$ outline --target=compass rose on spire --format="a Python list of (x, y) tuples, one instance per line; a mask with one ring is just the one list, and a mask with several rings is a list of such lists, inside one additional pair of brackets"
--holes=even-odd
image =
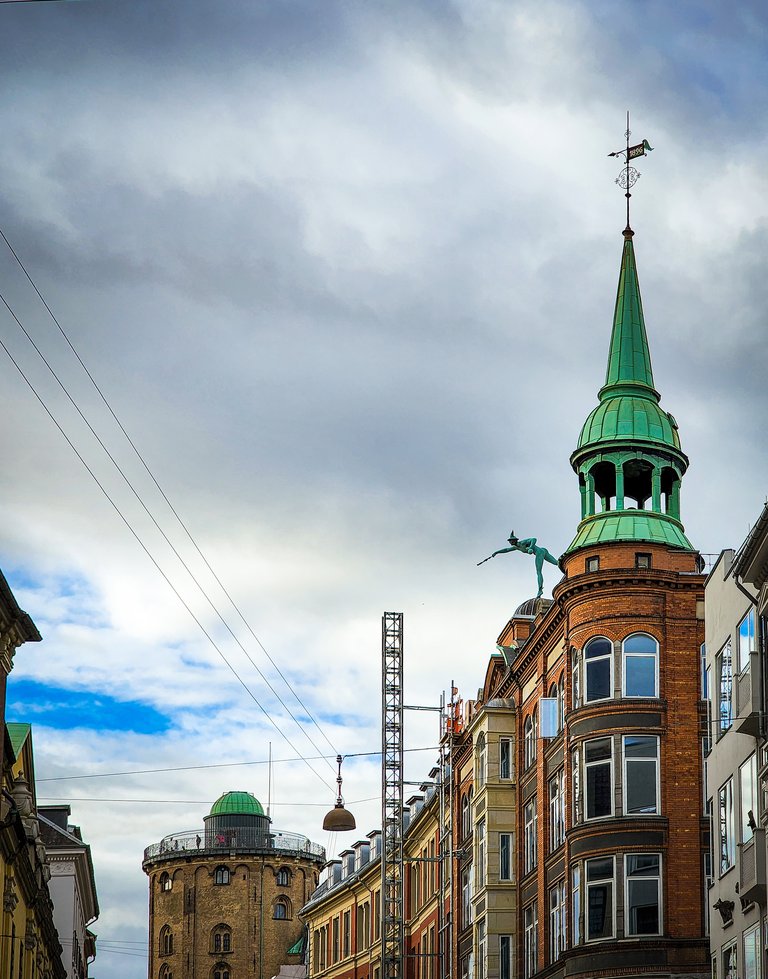
[(627, 203), (627, 231), (631, 231), (630, 224), (630, 201), (631, 195), (630, 191), (641, 175), (635, 167), (630, 165), (630, 161), (638, 158), (653, 150), (649, 143), (646, 139), (639, 143), (631, 146), (629, 141), (631, 136), (629, 111), (627, 111), (627, 128), (625, 133), (626, 145), (623, 149), (609, 153), (608, 157), (623, 157), (625, 165), (614, 182), (625, 191)]

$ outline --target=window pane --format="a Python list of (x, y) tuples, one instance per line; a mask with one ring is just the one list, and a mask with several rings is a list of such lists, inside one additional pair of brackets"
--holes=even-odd
[(606, 639), (598, 638), (589, 642), (585, 648), (585, 658), (590, 659), (596, 657), (610, 654), (612, 651), (611, 643)]
[(739, 659), (738, 668), (740, 672), (749, 667), (749, 654), (755, 647), (754, 639), (755, 635), (755, 620), (754, 609), (751, 609), (739, 625)]
[(587, 910), (588, 924), (588, 939), (598, 939), (612, 936), (612, 882), (606, 882), (601, 884), (593, 884), (588, 886), (588, 906)]
[(650, 636), (643, 634), (637, 634), (627, 637), (624, 642), (624, 648), (625, 652), (634, 653), (651, 653), (655, 654), (656, 650), (656, 642)]
[(659, 880), (648, 878), (628, 879), (628, 934), (635, 935), (646, 935), (659, 934), (659, 902), (658, 898)]
[(646, 813), (651, 814), (657, 812), (656, 785), (657, 779), (655, 762), (634, 762), (628, 761), (626, 767), (626, 775), (627, 783), (625, 787), (626, 803), (626, 811), (630, 814)]
[(610, 763), (601, 764), (588, 766), (586, 774), (587, 798), (587, 818), (611, 815), (611, 778)]
[(740, 812), (741, 818), (741, 840), (744, 844), (753, 838), (753, 827), (750, 823), (749, 815), (750, 810), (754, 819), (756, 810), (757, 778), (756, 757), (754, 753), (739, 769), (741, 800)]
[(611, 695), (610, 684), (610, 658), (586, 662), (586, 697), (588, 701), (607, 698)]
[(611, 754), (611, 738), (602, 738), (589, 741), (585, 743), (585, 761), (588, 763), (603, 760), (610, 760)]
[(632, 655), (628, 655), (625, 662), (626, 678), (626, 696), (647, 697), (656, 697), (656, 657)]

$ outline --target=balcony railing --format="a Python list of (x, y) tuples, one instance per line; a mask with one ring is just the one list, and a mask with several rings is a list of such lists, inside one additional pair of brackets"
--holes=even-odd
[(736, 696), (735, 727), (738, 732), (755, 736), (759, 734), (759, 724), (761, 704), (760, 662), (758, 652), (750, 652), (748, 667), (736, 678), (735, 687)]
[(217, 853), (223, 857), (228, 856), (230, 852), (279, 851), (287, 854), (308, 856), (325, 863), (325, 848), (302, 835), (277, 831), (266, 833), (245, 827), (234, 829), (221, 833), (214, 833), (203, 831), (187, 831), (167, 836), (161, 841), (146, 848), (144, 852), (144, 861), (169, 858), (179, 854), (209, 856)]

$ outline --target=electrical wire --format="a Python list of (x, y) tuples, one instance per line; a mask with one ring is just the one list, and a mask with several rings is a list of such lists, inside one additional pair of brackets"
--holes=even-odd
[[(85, 774), (55, 776), (35, 779), (36, 784), (43, 782), (129, 776), (201, 770), (234, 767), (238, 767), (270, 764), (269, 759), (248, 761), (172, 767), (116, 772), (101, 772)], [(381, 751), (352, 752), (343, 756), (344, 759), (362, 757), (374, 757), (382, 755)], [(314, 761), (327, 756), (309, 756), (305, 759), (285, 758), (271, 760), (271, 764), (294, 763), (298, 760)], [(439, 746), (425, 746), (423, 747), (403, 749), (405, 753), (414, 752), (434, 751), (439, 750)]]
[[(156, 805), (163, 804), (203, 805), (210, 806), (210, 800), (172, 799), (120, 798), (84, 797), (37, 796), (38, 801), (59, 804), (72, 802), (83, 803), (101, 803), (152, 804)], [(272, 806), (284, 806), (292, 808), (301, 807), (309, 807), (327, 809), (327, 803), (295, 802), (289, 802), (279, 803), (273, 802)], [(352, 806), (372, 801), (378, 801), (380, 796), (348, 801), (348, 805)]]
[[(210, 643), (244, 689), (279, 734), (320, 781), (333, 792), (333, 787), (313, 768), (283, 731), (247, 685), (215, 640), (172, 582), (129, 521), (112, 498), (107, 490), (67, 434), (3, 340), (0, 337), (0, 345), (49, 417), (139, 545)], [(10, 310), (9, 306), (4, 296), (0, 292), (0, 300)]]
[[(214, 613), (259, 675), (294, 722), (299, 730), (316, 751), (320, 751), (319, 747), (307, 733), (293, 713), (257, 665), (212, 600), (194, 573), (172, 542), (148, 507), (123, 469), (85, 415), (40, 348), (2, 294), (0, 294), (1, 301), (83, 422), (87, 427), (153, 524), (172, 551)], [(326, 762), (331, 770), (335, 771), (330, 762)]]
[[(327, 736), (311, 712), (277, 664), (253, 629), (240, 608), (211, 565), (186, 524), (160, 484), (136, 444), (117, 415), (101, 387), (84, 361), (1, 227), (0, 236), (46, 310), (109, 413), (195, 550), (246, 628), (301, 707), (336, 756), (340, 753)], [(147, 509), (140, 500), (148, 514), (200, 589), (234, 638), (234, 634), (192, 574), (190, 570)], [(140, 499), (127, 478), (78, 408), (79, 413), (134, 493)], [(238, 640), (236, 640), (249, 660), (281, 702), (279, 697)], [(43, 357), (45, 363), (74, 405), (74, 403), (55, 372)], [(37, 348), (28, 333), (24, 331), (31, 343)]]

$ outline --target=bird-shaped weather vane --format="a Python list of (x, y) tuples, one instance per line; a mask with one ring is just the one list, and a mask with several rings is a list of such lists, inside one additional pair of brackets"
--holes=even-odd
[(627, 230), (631, 230), (630, 225), (630, 208), (631, 188), (635, 185), (641, 174), (636, 168), (630, 165), (630, 161), (642, 156), (653, 150), (647, 140), (631, 146), (629, 141), (631, 136), (629, 111), (627, 111), (627, 128), (625, 133), (626, 145), (624, 149), (609, 153), (609, 157), (624, 157), (625, 165), (614, 182), (625, 190), (625, 195), (627, 202)]

